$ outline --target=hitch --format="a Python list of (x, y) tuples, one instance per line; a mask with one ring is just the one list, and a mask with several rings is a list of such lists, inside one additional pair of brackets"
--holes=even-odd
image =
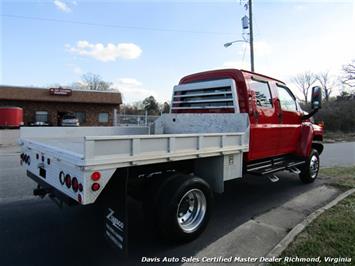
[(33, 194), (34, 196), (38, 196), (42, 198), (44, 198), (47, 194), (51, 192), (51, 189), (47, 188), (42, 188), (39, 184), (36, 189), (33, 190)]

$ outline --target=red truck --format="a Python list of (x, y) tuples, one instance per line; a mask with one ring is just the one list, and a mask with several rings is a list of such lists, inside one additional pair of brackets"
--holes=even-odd
[(127, 194), (143, 202), (143, 208), (148, 221), (153, 223), (161, 237), (182, 241), (188, 241), (197, 237), (207, 225), (211, 212), (214, 193), (223, 193), (225, 181), (243, 177), (247, 174), (267, 176), (273, 181), (278, 181), (275, 173), (286, 170), (298, 175), (303, 183), (311, 183), (317, 178), (319, 167), (319, 155), (322, 151), (323, 128), (311, 122), (310, 118), (321, 106), (321, 90), (318, 86), (312, 89), (312, 110), (309, 114), (303, 111), (291, 91), (284, 82), (264, 75), (236, 69), (224, 69), (193, 74), (181, 79), (178, 85), (174, 87), (171, 105), (171, 113), (162, 115), (150, 128), (134, 127), (60, 128), (53, 127), (44, 129), (22, 128), (20, 142), (22, 146), (21, 163), (25, 168), (28, 176), (39, 184), (33, 193), (42, 197), (48, 194), (51, 198), (70, 204), (85, 204), (102, 203), (107, 211), (105, 218), (105, 235), (119, 250), (127, 250)]
[[(201, 102), (187, 104), (182, 101), (175, 102), (178, 97), (179, 93), (174, 94), (172, 104), (172, 113), (236, 113), (235, 106), (239, 105), (239, 112), (248, 114), (250, 121), (250, 133), (249, 152), (245, 153), (244, 158), (244, 163), (248, 172), (266, 174), (277, 171), (279, 167), (275, 167), (275, 159), (278, 163), (281, 156), (284, 161), (293, 164), (293, 161), (304, 161), (304, 158), (308, 158), (312, 162), (317, 161), (317, 172), (319, 167), (319, 155), (323, 150), (323, 127), (310, 122), (309, 118), (321, 107), (321, 91), (319, 87), (315, 87), (312, 96), (312, 108), (314, 111), (310, 114), (306, 114), (299, 105), (294, 95), (284, 82), (267, 76), (244, 70), (226, 69), (193, 74), (185, 77), (180, 80), (180, 84), (186, 84), (208, 80), (230, 79), (234, 80), (236, 87), (236, 92), (238, 99), (238, 103), (226, 102), (220, 101), (227, 106), (213, 104), (209, 106), (207, 102), (202, 102), (203, 106), (196, 108)], [(313, 182), (314, 178), (310, 179), (304, 170), (300, 176), (303, 182)], [(228, 99), (228, 93), (221, 98), (223, 100)], [(199, 95), (194, 97), (199, 100)], [(303, 166), (298, 168), (305, 170)], [(188, 98), (189, 101), (194, 98)]]

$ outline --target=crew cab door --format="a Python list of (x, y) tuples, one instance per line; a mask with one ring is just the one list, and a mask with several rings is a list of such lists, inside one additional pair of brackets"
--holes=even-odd
[(288, 87), (283, 84), (275, 84), (276, 91), (277, 89), (279, 107), (281, 116), (280, 117), (280, 124), (279, 131), (280, 129), (279, 148), (279, 152), (282, 154), (295, 153), (300, 136), (301, 132), (301, 113), (295, 97), (292, 93)]
[(250, 137), (250, 150), (248, 156), (248, 160), (254, 160), (261, 159), (278, 155), (279, 139), (279, 115), (275, 106), (274, 94), (268, 80), (254, 76), (245, 77), (249, 88), (250, 110), (250, 120), (251, 124)]

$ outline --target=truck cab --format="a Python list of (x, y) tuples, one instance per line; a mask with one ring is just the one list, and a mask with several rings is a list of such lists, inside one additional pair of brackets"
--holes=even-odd
[(317, 170), (319, 166), (319, 155), (323, 150), (323, 128), (311, 122), (308, 116), (301, 108), (295, 96), (286, 84), (279, 80), (260, 74), (244, 70), (232, 69), (225, 69), (202, 72), (183, 77), (180, 81), (179, 85), (175, 87), (172, 99), (172, 113), (248, 113), (250, 124), (250, 133), (249, 152), (244, 154), (244, 162), (246, 170), (254, 174), (260, 174), (264, 175), (286, 169), (290, 169), (296, 172), (301, 171), (297, 167), (308, 157), (314, 149), (317, 153)]

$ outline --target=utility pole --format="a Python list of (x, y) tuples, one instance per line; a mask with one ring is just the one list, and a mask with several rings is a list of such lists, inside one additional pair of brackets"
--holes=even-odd
[[(241, 20), (242, 22), (242, 26), (243, 34), (242, 32), (243, 40), (238, 40), (230, 42), (224, 44), (225, 49), (226, 48), (230, 46), (234, 43), (240, 42), (244, 42), (249, 43), (250, 49), (250, 63), (251, 71), (253, 72), (255, 71), (254, 62), (254, 46), (253, 29), (252, 8), (252, 0), (244, 0), (239, 3), (243, 4), (246, 12), (248, 11), (250, 16), (244, 15)], [(245, 39), (245, 35), (249, 34), (249, 40)], [(250, 30), (247, 33), (246, 30)]]
[(249, 0), (249, 33), (250, 51), (250, 57), (251, 71), (253, 72), (255, 71), (254, 64), (254, 55), (253, 32), (253, 27), (252, 10), (252, 0)]

